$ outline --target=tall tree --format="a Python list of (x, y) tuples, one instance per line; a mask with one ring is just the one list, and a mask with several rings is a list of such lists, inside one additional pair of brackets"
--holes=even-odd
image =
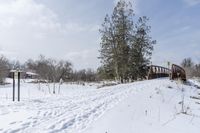
[(131, 77), (134, 79), (139, 79), (137, 78), (144, 79), (147, 74), (147, 66), (149, 65), (153, 49), (153, 45), (156, 44), (156, 41), (151, 38), (149, 34), (150, 32), (151, 27), (147, 25), (147, 23), (149, 19), (145, 16), (141, 17), (140, 16), (135, 26), (136, 30), (136, 32), (134, 36), (132, 37), (132, 41), (131, 45), (129, 65), (130, 69)]
[(130, 78), (135, 79), (141, 78), (142, 79), (146, 77), (147, 71), (147, 65), (149, 65), (153, 49), (153, 45), (157, 42), (151, 38), (149, 34), (150, 34), (150, 29), (151, 27), (147, 25), (148, 19), (147, 17), (139, 17), (138, 21), (134, 25), (134, 13), (132, 9), (132, 4), (124, 0), (120, 0), (117, 4), (110, 18), (107, 14), (100, 30), (101, 36), (101, 43), (100, 58), (103, 65), (99, 70), (100, 73), (103, 74), (103, 77), (110, 78), (114, 77), (122, 82), (126, 79)]
[(130, 39), (132, 35), (133, 31), (133, 18), (134, 14), (132, 9), (132, 5), (131, 2), (127, 3), (123, 0), (120, 0), (117, 4), (110, 18), (109, 15), (106, 15), (104, 22), (102, 25), (102, 29), (100, 30), (101, 36), (102, 34), (101, 41), (101, 47), (100, 54), (101, 54), (100, 58), (102, 63), (103, 63), (104, 69), (110, 69), (104, 71), (108, 71), (113, 72), (114, 77), (118, 80), (119, 80), (123, 81), (127, 76), (128, 66), (128, 62)]

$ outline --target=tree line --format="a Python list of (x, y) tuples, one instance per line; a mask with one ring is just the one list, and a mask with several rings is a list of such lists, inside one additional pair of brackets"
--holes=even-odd
[(148, 17), (144, 16), (137, 18), (134, 13), (131, 2), (127, 2), (123, 0), (120, 0), (114, 8), (112, 15), (106, 15), (104, 21), (100, 30), (101, 38), (101, 46), (100, 53), (101, 67), (97, 70), (101, 77), (108, 79), (115, 79), (122, 82), (132, 79), (131, 80), (145, 79), (148, 71), (147, 67), (150, 63), (151, 55), (152, 55), (153, 47), (156, 42), (150, 35), (150, 31), (151, 27), (147, 23), (149, 19)]
[(30, 71), (35, 73), (39, 75), (38, 76), (37, 78), (42, 81), (54, 82), (60, 82), (61, 79), (66, 82), (83, 81), (88, 82), (95, 81), (99, 80), (97, 74), (95, 70), (90, 69), (74, 70), (71, 62), (64, 60), (57, 60), (50, 58), (46, 58), (45, 56), (41, 55), (40, 55), (38, 59), (34, 60), (32, 59), (28, 59), (25, 63), (21, 63), (18, 61), (11, 61), (4, 56), (2, 54), (0, 57), (0, 84), (3, 84), (5, 80), (6, 76), (7, 78), (11, 70), (13, 69), (15, 70), (19, 69), (25, 71)]
[(183, 60), (181, 64), (181, 66), (185, 69), (187, 77), (190, 78), (196, 77), (200, 77), (200, 63), (194, 63), (192, 59), (190, 58), (187, 58), (183, 59)]

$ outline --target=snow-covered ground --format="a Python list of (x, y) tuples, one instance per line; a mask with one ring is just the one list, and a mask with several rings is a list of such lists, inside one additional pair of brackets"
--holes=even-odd
[[(53, 83), (49, 85), (43, 84), (39, 85), (30, 83), (21, 83), (21, 102), (12, 102), (12, 84), (4, 86), (0, 86), (0, 132), (5, 133), (55, 133), (76, 133), (80, 132), (87, 133), (134, 133), (132, 132), (141, 133), (167, 133), (171, 132), (178, 133), (199, 133), (200, 129), (200, 101), (199, 97), (200, 90), (192, 84), (190, 85), (184, 85), (178, 82), (167, 80), (169, 79), (160, 79), (156, 80), (153, 80), (137, 82), (128, 84), (124, 84), (97, 89), (99, 85), (95, 84), (78, 85), (74, 84), (63, 84), (60, 88), (60, 93), (58, 94), (59, 85), (56, 85), (56, 94), (52, 94)], [(184, 106), (183, 108), (188, 114), (181, 114), (182, 106), (181, 102), (183, 98), (184, 96)]]

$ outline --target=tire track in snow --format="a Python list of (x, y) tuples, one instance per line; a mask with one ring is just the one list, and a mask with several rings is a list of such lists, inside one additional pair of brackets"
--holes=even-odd
[[(112, 107), (128, 94), (128, 89), (121, 87), (115, 86), (117, 87), (98, 90), (88, 90), (79, 94), (77, 94), (72, 97), (56, 97), (44, 99), (38, 99), (30, 101), (28, 105), (24, 104), (24, 105), (20, 107), (26, 110), (35, 112), (35, 114), (27, 119), (26, 122), (16, 122), (12, 124), (14, 125), (18, 124), (18, 128), (14, 128), (3, 131), (10, 133), (19, 132), (50, 132), (54, 133), (59, 132), (73, 132), (73, 129), (80, 131), (87, 127), (87, 125), (102, 115), (104, 112)], [(20, 109), (16, 105), (15, 110)]]
[(27, 101), (19, 106), (15, 106), (13, 107), (16, 111), (20, 111), (21, 109), (32, 112), (34, 113), (30, 117), (23, 121), (17, 121), (12, 124), (11, 128), (7, 129), (2, 129), (2, 131), (6, 133), (23, 132), (33, 133), (38, 132), (47, 133), (52, 132), (50, 133), (64, 132), (62, 133), (75, 132), (80, 132), (84, 130), (89, 124), (96, 120), (105, 113), (105, 112), (113, 107), (122, 100), (132, 93), (139, 91), (138, 88), (148, 88), (149, 84), (142, 85), (142, 83), (136, 83), (132, 84), (126, 84), (109, 87), (107, 87), (100, 89), (88, 89), (80, 91), (75, 91), (66, 95), (60, 96), (59, 95), (41, 99), (37, 99), (29, 101)]

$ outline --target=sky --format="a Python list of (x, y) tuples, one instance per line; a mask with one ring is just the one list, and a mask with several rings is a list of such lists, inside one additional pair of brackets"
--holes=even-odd
[[(100, 61), (96, 58), (99, 56), (100, 42), (100, 37), (99, 30), (106, 14), (111, 14), (117, 0), (0, 0), (0, 54), (1, 54), (12, 60), (18, 60), (23, 63), (30, 58), (37, 59), (40, 54), (53, 58), (67, 60), (71, 61), (75, 69), (91, 68), (95, 69), (100, 65)], [(186, 57), (191, 57), (196, 63), (200, 62), (200, 0), (131, 0), (133, 3), (133, 8), (136, 16), (148, 16), (150, 20), (148, 24), (151, 26), (151, 35), (153, 39), (157, 40), (157, 43), (154, 47), (152, 58), (152, 63), (158, 65), (166, 65), (168, 61), (178, 64)]]

